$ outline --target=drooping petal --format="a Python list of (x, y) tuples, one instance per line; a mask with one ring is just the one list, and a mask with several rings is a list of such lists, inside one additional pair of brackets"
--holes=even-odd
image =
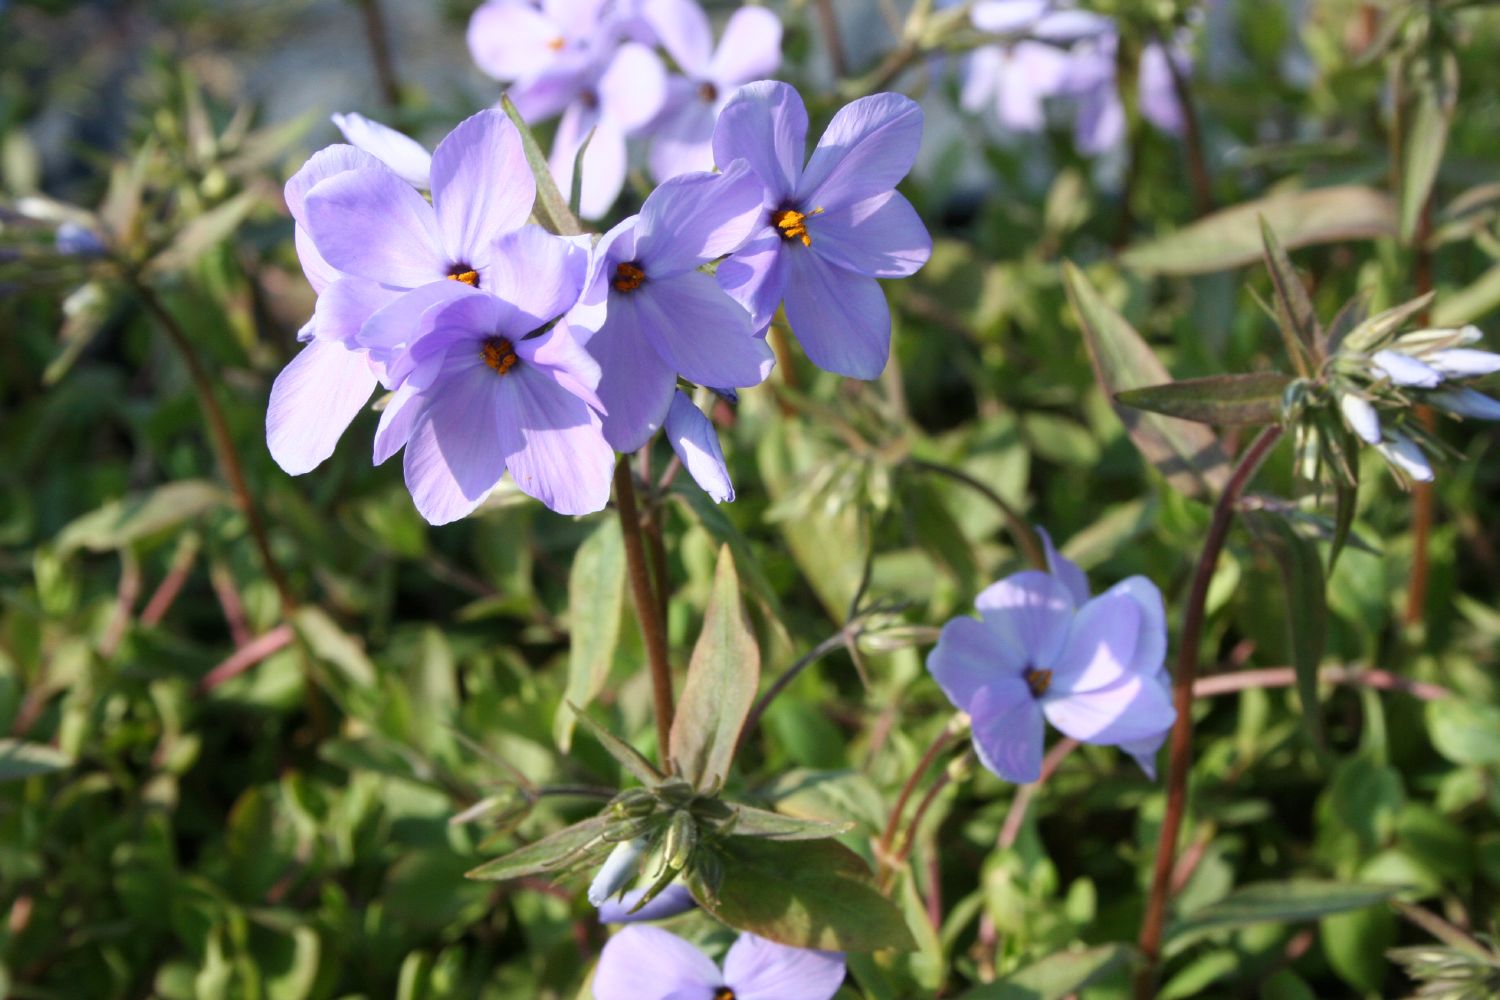
[(608, 924), (644, 922), (667, 919), (693, 909), (697, 905), (687, 887), (674, 882), (638, 910), (631, 912), (649, 890), (645, 887), (627, 892), (618, 900), (608, 900), (597, 907), (599, 922)]
[(316, 340), (304, 347), (277, 377), (271, 391), (267, 409), (267, 446), (279, 466), (290, 475), (300, 475), (314, 469), (331, 455), (344, 431), (368, 402), (377, 383), (364, 353), (335, 340)]
[(666, 420), (666, 435), (675, 453), (694, 480), (716, 503), (731, 502), (735, 499), (735, 493), (729, 476), (720, 441), (712, 423), (683, 391), (676, 390)]
[(631, 134), (649, 125), (661, 111), (667, 97), (667, 78), (665, 69), (659, 57), (647, 47), (634, 42), (624, 42), (616, 51), (599, 79), (597, 93), (601, 117), (610, 122), (624, 134)]
[(999, 637), (981, 621), (967, 617), (956, 617), (943, 626), (937, 643), (929, 653), (926, 664), (928, 670), (957, 709), (972, 713), (973, 702), (979, 690), (998, 679), (1020, 677), (1027, 665), (1019, 650)]
[(925, 226), (908, 200), (894, 190), (830, 212), (807, 216), (804, 220), (811, 240), (810, 249), (820, 257), (855, 273), (871, 277), (892, 278), (909, 276), (921, 268), (931, 255), (932, 240)]
[(446, 136), (433, 153), (431, 176), (433, 204), (449, 263), (466, 263), (482, 270), (492, 245), (497, 238), (526, 224), (535, 201), (535, 182), (525, 157), (518, 131), (502, 110), (486, 109), (462, 122)]
[(1035, 782), (1040, 778), (1044, 741), (1044, 716), (1026, 681), (1018, 677), (998, 678), (978, 690), (971, 703), (972, 740), (980, 762), (990, 771), (1005, 780), (1019, 784)]
[(1423, 388), (1436, 388), (1443, 380), (1443, 374), (1423, 362), (1402, 353), (1390, 350), (1382, 350), (1372, 356), (1373, 368), (1396, 385)]
[(714, 990), (723, 983), (718, 967), (695, 947), (676, 935), (656, 927), (634, 924), (621, 930), (606, 943), (594, 975), (593, 990), (595, 1000), (665, 1000), (676, 995), (692, 996), (695, 989), (707, 1000), (711, 1000)]
[(506, 465), (517, 486), (552, 510), (564, 515), (582, 515), (602, 510), (608, 501), (616, 456), (604, 438), (600, 419), (593, 407), (525, 360), (500, 379), (498, 434)]
[(789, 244), (785, 250), (782, 264), (786, 272), (785, 304), (787, 320), (809, 359), (820, 368), (845, 376), (866, 380), (877, 378), (884, 369), (889, 356), (891, 329), (889, 308), (883, 291), (875, 279), (858, 275), (830, 263), (801, 245)]
[(1128, 594), (1112, 591), (1091, 600), (1078, 610), (1069, 626), (1067, 638), (1054, 661), (1034, 660), (1037, 667), (1050, 667), (1053, 673), (1047, 699), (1070, 697), (1074, 694), (1095, 691), (1117, 683), (1130, 672), (1138, 642), (1141, 620), (1139, 606)]
[(1061, 581), (1041, 571), (1023, 571), (1001, 580), (982, 591), (975, 602), (986, 626), (1014, 650), (1028, 665), (1049, 670), (1057, 659), (1068, 637), (1069, 626), (1075, 611), (1071, 594)]
[(661, 184), (644, 202), (636, 229), (636, 254), (652, 281), (682, 273), (740, 248), (763, 220), (761, 183), (742, 159), (727, 166), (722, 174), (696, 173), (675, 177)]
[(764, 381), (774, 364), (774, 354), (764, 340), (757, 338), (748, 313), (722, 290), (712, 276), (694, 270), (663, 279), (649, 278), (637, 292), (616, 297), (610, 308), (638, 311), (640, 328), (666, 365), (691, 382), (709, 386), (749, 387)]
[(775, 229), (765, 226), (759, 230), (732, 256), (721, 262), (716, 272), (716, 278), (722, 288), (749, 313), (755, 330), (761, 331), (770, 323), (781, 304), (786, 291), (787, 275), (784, 259), (789, 253), (805, 249), (799, 246), (791, 248)]
[(1055, 698), (1044, 698), (1041, 704), (1048, 721), (1061, 732), (1079, 741), (1102, 745), (1116, 745), (1141, 741), (1157, 736), (1170, 729), (1176, 717), (1169, 692), (1158, 679), (1139, 675), (1126, 675), (1115, 684), (1096, 690)]
[(744, 6), (737, 9), (727, 22), (708, 69), (708, 76), (720, 90), (771, 76), (781, 65), (782, 22), (780, 18), (768, 7)]
[(586, 350), (598, 361), (601, 372), (597, 393), (607, 412), (603, 422), (605, 438), (616, 451), (624, 453), (637, 451), (664, 424), (676, 382), (676, 374), (661, 358), (642, 332), (637, 310), (617, 308), (613, 302), (605, 325), (585, 343)]
[(489, 0), (474, 11), (467, 28), (467, 42), (471, 56), (481, 71), (495, 79), (505, 81), (529, 78), (545, 70), (556, 57), (564, 41), (561, 27), (525, 0)]
[(923, 115), (920, 105), (901, 94), (883, 93), (861, 98), (845, 106), (835, 115), (813, 153), (797, 188), (796, 200), (800, 205), (832, 211), (889, 191), (910, 171), (921, 143)]
[(1419, 446), (1409, 437), (1399, 432), (1392, 432), (1388, 440), (1376, 445), (1377, 449), (1391, 464), (1399, 469), (1412, 479), (1421, 482), (1433, 481), (1434, 473), (1430, 462)]
[(1466, 388), (1458, 390), (1444, 390), (1428, 396), (1429, 402), (1457, 416), (1485, 420), (1500, 420), (1500, 401), (1475, 390)]
[(305, 201), (308, 193), (321, 181), (349, 170), (364, 169), (382, 169), (383, 165), (373, 156), (351, 145), (335, 144), (314, 153), (287, 182), (284, 188), (284, 197), (290, 213), (299, 226), (306, 226)]
[(406, 483), (417, 509), (430, 524), (441, 525), (462, 518), (477, 508), (505, 473), (505, 460), (499, 437), (495, 373), (480, 364), (445, 379), (427, 395), (427, 404), (415, 422), (405, 448), (404, 467)]
[(1382, 440), (1381, 422), (1375, 409), (1365, 398), (1349, 393), (1340, 393), (1339, 398), (1339, 407), (1350, 429), (1359, 437), (1370, 444), (1377, 444)]
[(375, 157), (414, 187), (425, 190), (429, 187), (432, 155), (417, 141), (394, 129), (355, 113), (332, 114), (333, 123), (351, 144)]
[(807, 112), (800, 96), (791, 85), (775, 81), (757, 81), (740, 88), (721, 111), (713, 136), (714, 161), (723, 168), (737, 159), (745, 159), (765, 186), (764, 205), (772, 208), (793, 197), (801, 177), (808, 124)]
[(337, 270), (399, 288), (412, 288), (447, 277), (447, 265), (433, 208), (407, 183), (383, 167), (346, 171), (323, 180), (308, 193), (305, 204), (308, 232), (321, 255)]
[(725, 955), (723, 977), (726, 985), (734, 991), (735, 1000), (829, 1000), (837, 993), (845, 978), (845, 963), (842, 955), (838, 953), (791, 947), (745, 933), (738, 938)]
[(1426, 357), (1426, 363), (1446, 377), (1461, 379), (1482, 377), (1500, 370), (1500, 354), (1469, 348), (1453, 348), (1434, 352)]
[(1141, 740), (1124, 742), (1118, 745), (1120, 749), (1132, 757), (1147, 776), (1154, 781), (1157, 777), (1156, 761), (1160, 750), (1170, 733), (1170, 728), (1157, 735)]
[(712, 29), (707, 16), (696, 0), (646, 0), (642, 6), (642, 16), (652, 29), (661, 45), (684, 73), (693, 78), (702, 78), (707, 74), (712, 54)]
[(497, 332), (519, 338), (545, 325), (571, 308), (577, 300), (588, 272), (588, 252), (575, 242), (556, 236), (536, 225), (527, 225), (496, 240), (490, 257), (487, 290), (506, 305)]
[(1091, 598), (1086, 574), (1077, 564), (1061, 555), (1054, 545), (1050, 535), (1044, 528), (1039, 526), (1035, 529), (1043, 544), (1048, 572), (1064, 584), (1072, 598), (1075, 607), (1081, 606)]

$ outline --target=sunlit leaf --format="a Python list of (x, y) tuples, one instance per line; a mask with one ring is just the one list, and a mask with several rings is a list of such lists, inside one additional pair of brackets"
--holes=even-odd
[(1280, 422), (1282, 415), (1282, 400), (1286, 387), (1292, 383), (1291, 377), (1280, 373), (1266, 372), (1183, 380), (1119, 393), (1116, 400), (1127, 406), (1212, 425), (1260, 425)]
[(56, 549), (60, 557), (81, 549), (98, 552), (117, 549), (177, 526), (215, 509), (234, 506), (233, 495), (218, 485), (204, 480), (182, 480), (161, 486), (147, 492), (112, 501), (70, 523), (57, 537)]
[(587, 708), (602, 689), (609, 675), (621, 633), (625, 588), (625, 561), (623, 539), (617, 518), (605, 518), (582, 544), (575, 555), (568, 582), (570, 635), (567, 688), (554, 718), (553, 737), (559, 748), (566, 753), (571, 747), (574, 724), (574, 707)]
[(562, 867), (578, 856), (591, 850), (598, 850), (601, 854), (614, 847), (602, 838), (611, 820), (606, 816), (598, 815), (574, 824), (503, 856), (485, 863), (467, 872), (465, 877), (479, 880), (500, 881), (542, 874)]
[(58, 772), (71, 767), (73, 762), (67, 754), (45, 744), (8, 738), (2, 738), (0, 742), (0, 782), (14, 781), (37, 775)]

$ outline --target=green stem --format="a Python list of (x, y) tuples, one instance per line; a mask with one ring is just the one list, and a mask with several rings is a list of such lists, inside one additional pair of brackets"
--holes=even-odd
[(663, 768), (669, 768), (670, 735), (674, 710), (671, 672), (664, 623), (651, 581), (634, 484), (628, 456), (621, 456), (615, 471), (614, 481), (616, 504), (621, 523), (632, 599), (647, 656), (651, 674), (659, 755)]

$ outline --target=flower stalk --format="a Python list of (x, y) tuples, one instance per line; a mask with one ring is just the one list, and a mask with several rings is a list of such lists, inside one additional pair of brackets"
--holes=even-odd
[(669, 760), (670, 736), (674, 710), (673, 689), (664, 618), (652, 584), (633, 479), (628, 456), (622, 456), (616, 467), (614, 478), (616, 506), (621, 523), (632, 600), (650, 668), (659, 755), (664, 767)]

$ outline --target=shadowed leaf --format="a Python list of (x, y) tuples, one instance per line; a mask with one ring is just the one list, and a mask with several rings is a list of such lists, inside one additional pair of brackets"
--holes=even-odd
[(608, 678), (620, 637), (625, 588), (625, 561), (623, 539), (617, 519), (605, 519), (582, 544), (575, 555), (569, 577), (569, 609), (570, 637), (567, 688), (554, 718), (553, 738), (564, 754), (570, 750), (577, 708), (586, 708), (598, 695)]
[(1260, 425), (1280, 422), (1282, 414), (1282, 400), (1285, 389), (1293, 381), (1291, 377), (1280, 373), (1265, 372), (1184, 380), (1118, 393), (1116, 399), (1125, 405), (1188, 420), (1217, 425)]
[(1082, 950), (1061, 952), (1035, 962), (1004, 978), (961, 994), (960, 1000), (1062, 1000), (1122, 969), (1135, 957), (1135, 949), (1125, 944), (1111, 944)]
[(584, 852), (595, 848), (612, 849), (613, 845), (601, 840), (610, 819), (600, 814), (553, 833), (544, 838), (468, 871), (464, 877), (479, 880), (500, 881), (545, 873), (559, 868)]

